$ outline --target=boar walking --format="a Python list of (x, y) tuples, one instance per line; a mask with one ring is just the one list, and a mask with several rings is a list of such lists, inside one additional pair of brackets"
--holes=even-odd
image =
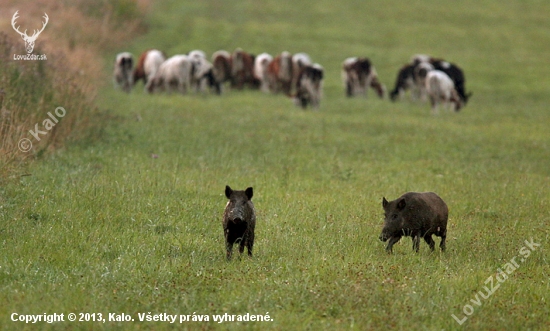
[(379, 239), (384, 242), (389, 240), (386, 250), (388, 253), (392, 253), (392, 246), (401, 239), (402, 236), (412, 236), (413, 248), (418, 253), (421, 236), (429, 246), (433, 252), (435, 243), (431, 236), (434, 235), (441, 237), (440, 247), (443, 252), (445, 248), (446, 233), (448, 217), (448, 208), (445, 202), (436, 194), (432, 192), (419, 193), (415, 192), (407, 192), (397, 199), (389, 202), (384, 197), (382, 203), (385, 214), (384, 226), (380, 235)]
[(243, 191), (232, 190), (228, 185), (225, 189), (225, 194), (229, 201), (225, 208), (223, 219), (223, 227), (226, 244), (227, 258), (231, 260), (233, 244), (239, 241), (239, 252), (242, 254), (246, 245), (248, 251), (248, 255), (252, 257), (252, 252), (254, 241), (254, 232), (256, 220), (254, 206), (251, 200), (253, 193), (253, 188), (249, 187)]

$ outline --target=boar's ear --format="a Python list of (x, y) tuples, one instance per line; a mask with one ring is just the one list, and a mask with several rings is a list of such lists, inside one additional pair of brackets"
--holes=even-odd
[(252, 187), (248, 187), (245, 191), (245, 193), (249, 200), (253, 197), (253, 189)]
[(383, 200), (382, 203), (384, 209), (388, 204), (389, 202), (384, 198), (386, 197), (383, 197)]
[(227, 185), (226, 184), (225, 192), (226, 198), (227, 196), (228, 200), (233, 192), (233, 190)]
[(397, 209), (399, 210), (403, 210), (405, 208), (406, 204), (406, 203), (404, 198), (400, 199), (397, 205)]

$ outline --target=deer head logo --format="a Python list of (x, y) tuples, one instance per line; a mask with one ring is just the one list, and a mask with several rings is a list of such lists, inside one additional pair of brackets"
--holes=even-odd
[(49, 16), (45, 13), (43, 17), (45, 20), (41, 29), (39, 30), (34, 30), (34, 32), (32, 36), (28, 36), (26, 33), (27, 30), (24, 32), (19, 31), (19, 26), (16, 27), (16, 21), (18, 17), (19, 19), (18, 12), (19, 11), (16, 11), (12, 18), (11, 24), (15, 31), (19, 33), (25, 42), (25, 47), (28, 54), (32, 53), (35, 43), (36, 40), (41, 33), (43, 31), (49, 20)]

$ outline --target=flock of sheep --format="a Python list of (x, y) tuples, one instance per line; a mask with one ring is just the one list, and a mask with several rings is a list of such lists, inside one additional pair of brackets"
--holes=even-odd
[[(162, 51), (151, 49), (144, 51), (135, 63), (133, 55), (128, 52), (119, 53), (116, 57), (114, 68), (114, 84), (128, 93), (139, 80), (143, 80), (146, 91), (150, 93), (169, 92), (176, 91), (183, 94), (193, 91), (204, 93), (210, 91), (220, 95), (227, 85), (234, 89), (252, 88), (267, 93), (282, 93), (293, 99), (295, 103), (305, 109), (309, 105), (314, 109), (318, 109), (322, 95), (324, 71), (322, 66), (313, 62), (308, 54), (304, 53), (291, 54), (285, 51), (275, 56), (265, 53), (256, 56), (238, 48), (232, 53), (221, 50), (213, 53), (210, 62), (203, 51), (194, 50), (186, 54), (179, 54), (168, 58)], [(412, 99), (430, 100), (433, 113), (437, 113), (439, 104), (443, 103), (446, 108), (458, 111), (465, 105), (471, 95), (466, 93), (464, 72), (455, 64), (425, 55), (414, 55), (411, 60), (399, 70), (394, 89), (389, 93), (392, 101), (402, 98), (406, 91), (410, 90)], [(342, 61), (342, 78), (347, 96), (366, 95), (368, 88), (373, 89), (381, 99), (386, 93), (386, 88), (379, 80), (376, 70), (369, 59), (353, 57)]]

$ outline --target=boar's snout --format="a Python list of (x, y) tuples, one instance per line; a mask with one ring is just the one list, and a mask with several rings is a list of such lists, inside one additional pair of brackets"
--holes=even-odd
[(383, 233), (381, 234), (380, 234), (379, 238), (382, 242), (386, 242), (388, 239), (388, 237)]
[(244, 210), (243, 212), (242, 208), (235, 208), (231, 209), (228, 216), (228, 220), (233, 223), (237, 224), (241, 223), (245, 219), (244, 214)]

